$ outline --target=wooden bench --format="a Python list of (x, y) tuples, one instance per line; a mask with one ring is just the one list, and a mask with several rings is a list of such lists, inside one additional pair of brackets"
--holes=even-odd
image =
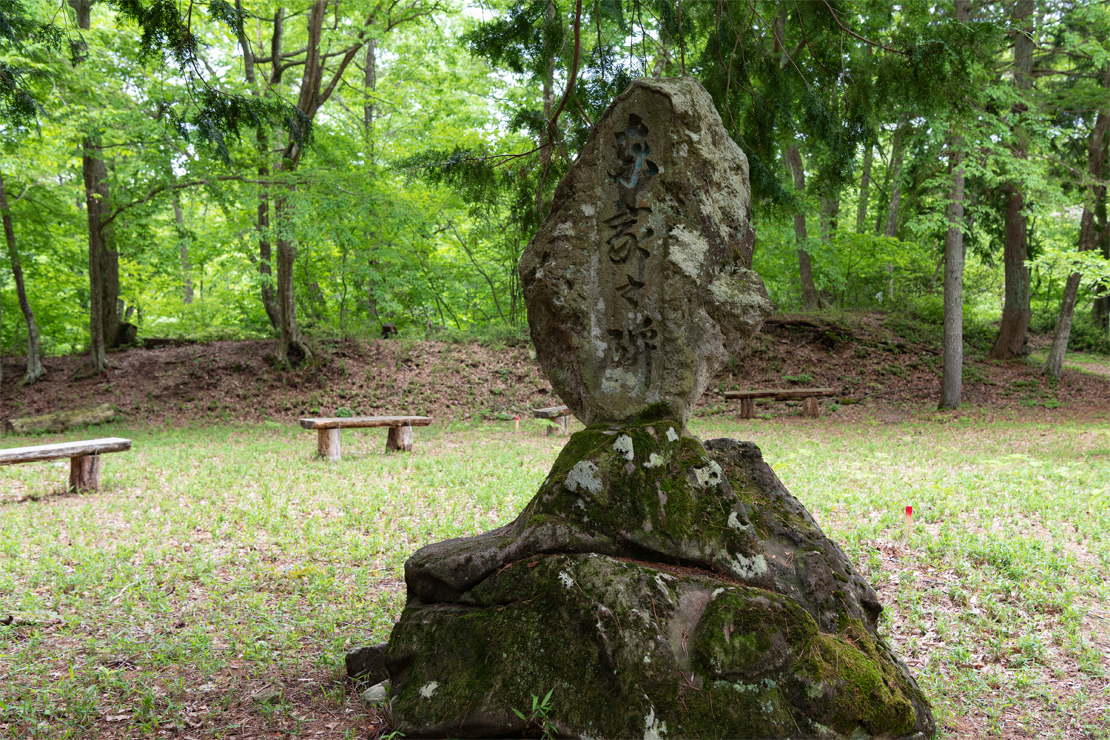
[(560, 433), (564, 434), (569, 434), (569, 425), (570, 411), (568, 407), (564, 405), (539, 409), (533, 409), (532, 414), (536, 418), (548, 419), (554, 421), (556, 426), (547, 426), (547, 436)]
[(759, 398), (769, 398), (777, 400), (790, 400), (801, 399), (803, 403), (803, 416), (817, 418), (820, 414), (820, 407), (817, 399), (821, 397), (831, 397), (837, 395), (837, 390), (829, 388), (800, 388), (796, 389), (776, 390), (771, 389), (736, 391), (724, 391), (723, 396), (727, 399), (739, 399), (741, 403), (741, 410), (739, 418), (744, 419), (754, 418), (754, 399)]
[(100, 454), (130, 450), (131, 440), (119, 438), (103, 438), (92, 440), (13, 448), (0, 450), (0, 465), (5, 465), (70, 458), (69, 490), (86, 490), (97, 491), (99, 482), (100, 462)]
[(300, 427), (317, 430), (318, 434), (318, 451), (319, 455), (333, 461), (340, 461), (340, 429), (384, 427), (388, 428), (386, 447), (390, 450), (412, 451), (413, 445), (413, 437), (412, 426), (429, 426), (433, 420), (429, 417), (417, 416), (390, 416), (384, 417), (316, 418), (300, 419)]

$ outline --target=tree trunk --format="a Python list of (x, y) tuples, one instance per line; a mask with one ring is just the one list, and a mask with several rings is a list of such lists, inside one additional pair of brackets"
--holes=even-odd
[[(902, 121), (895, 133), (892, 144), (890, 175), (890, 183), (891, 191), (884, 231), (884, 237), (896, 238), (898, 230), (901, 193), (901, 181), (905, 139), (908, 129), (908, 122)], [(888, 280), (888, 298), (893, 301), (895, 296), (894, 283), (894, 264), (887, 264)]]
[(89, 307), (90, 311), (90, 359), (88, 371), (95, 375), (105, 373), (107, 368), (105, 334), (103, 264), (101, 233), (101, 196), (100, 185), (106, 177), (106, 169), (103, 162), (91, 153), (98, 151), (98, 140), (87, 136), (83, 142), (82, 170), (85, 188), (88, 225), (88, 259), (90, 283)]
[(184, 223), (183, 214), (179, 198), (176, 194), (172, 200), (172, 204), (177, 225), (180, 244), (180, 254), (183, 284), (183, 300), (185, 304), (192, 304), (194, 295), (188, 249), (188, 238)]
[[(962, 334), (963, 316), (962, 312), (965, 248), (963, 239), (965, 184), (964, 170), (962, 164), (963, 138), (957, 135), (949, 137), (949, 171), (952, 176), (952, 186), (947, 212), (949, 226), (946, 234), (944, 254), (944, 294), (943, 365), (941, 397), (938, 407), (942, 410), (958, 408), (961, 402), (962, 391), (963, 341)], [(969, 21), (969, 0), (956, 0), (954, 9), (957, 22), (965, 23)]]
[(962, 334), (963, 316), (962, 312), (964, 263), (965, 255), (963, 236), (965, 178), (961, 153), (962, 141), (960, 137), (954, 137), (950, 142), (951, 159), (949, 169), (952, 174), (952, 187), (947, 212), (949, 226), (946, 234), (944, 258), (944, 310), (942, 392), (939, 409), (957, 409), (961, 403), (963, 352)]
[(1022, 357), (1028, 324), (1031, 317), (1030, 300), (1030, 280), (1029, 271), (1025, 264), (1027, 257), (1027, 224), (1023, 213), (1024, 197), (1019, 186), (1011, 183), (1006, 188), (1008, 194), (1004, 210), (1004, 263), (1005, 283), (1004, 302), (999, 333), (993, 347), (988, 356), (995, 359), (1016, 359)]
[[(280, 325), (273, 284), (271, 265), (272, 256), (269, 238), (270, 229), (269, 218), (269, 195), (268, 186), (264, 184), (260, 186), (256, 216), (256, 228), (258, 233), (259, 249), (260, 292), (263, 306), (272, 327), (276, 330)], [(244, 57), (244, 75), (253, 96), (262, 97), (258, 88), (255, 66), (255, 57), (244, 34), (240, 33), (238, 39)], [(258, 171), (259, 181), (266, 183), (270, 174), (268, 160), (270, 156), (269, 140), (261, 125), (256, 131), (256, 148), (259, 158)], [(275, 15), (274, 34), (277, 49), (273, 54), (280, 54), (281, 12), (280, 8)], [(243, 13), (242, 0), (236, 0), (236, 8), (238, 12)]]
[[(1025, 265), (1028, 250), (1026, 217), (1023, 212), (1024, 198), (1021, 182), (1011, 181), (1006, 187), (1004, 258), (1005, 282), (1005, 296), (998, 337), (988, 356), (995, 359), (1016, 359), (1022, 357), (1028, 324), (1031, 317), (1029, 272)], [(1018, 0), (1014, 7), (1014, 26), (1021, 26), (1015, 34), (1014, 87), (1021, 93), (1030, 88), (1034, 29), (1028, 24), (1035, 5), (1033, 0)], [(1011, 148), (1015, 159), (1024, 159), (1026, 155), (1025, 135), (1019, 126), (1015, 126)], [(1012, 109), (1018, 115), (1027, 108), (1020, 100)]]
[[(1099, 111), (1088, 144), (1088, 171), (1091, 183), (1082, 213), (1078, 249), (1081, 253), (1095, 249), (1100, 235), (1096, 232), (1094, 208), (1106, 194), (1106, 187), (1102, 182), (1105, 159), (1104, 139), (1110, 129), (1110, 109), (1104, 108)], [(1042, 372), (1056, 379), (1060, 378), (1072, 326), (1075, 306), (1082, 277), (1080, 272), (1070, 274), (1066, 283), (1059, 316), (1055, 329), (1054, 338)], [(1110, 93), (1110, 65), (1108, 65), (1105, 76), (1104, 87)]]
[(370, 158), (371, 152), (369, 148), (372, 143), (375, 109), (373, 96), (376, 89), (376, 53), (377, 39), (370, 39), (367, 43), (364, 79), (366, 102), (364, 106), (364, 135), (368, 146), (367, 155), (368, 163)]
[(28, 300), (8, 201), (2, 172), (0, 172), (0, 210), (5, 238), (20, 306), (25, 319), (28, 335), (28, 345), (26, 361), (26, 372), (21, 382), (25, 384), (33, 383), (46, 374), (40, 361), (39, 334), (33, 312)]
[[(119, 321), (115, 304), (118, 294), (118, 256), (107, 254), (114, 251), (111, 247), (111, 227), (102, 225), (105, 213), (110, 209), (110, 193), (107, 180), (107, 168), (101, 156), (100, 137), (91, 133), (83, 138), (82, 174), (84, 183), (88, 224), (90, 295), (90, 362), (87, 371), (94, 375), (103, 373), (107, 370), (106, 345), (114, 340), (119, 328), (112, 321)], [(68, 0), (76, 12), (77, 26), (84, 31), (90, 30), (91, 0)], [(113, 265), (117, 270), (114, 282), (106, 273)], [(109, 286), (110, 281), (114, 286), (114, 292)], [(105, 309), (111, 300), (110, 310)]]
[(855, 230), (857, 234), (863, 234), (866, 222), (870, 183), (873, 158), (873, 145), (867, 144), (865, 150), (863, 164), (863, 170), (860, 181), (859, 200), (857, 207), (856, 228)]
[[(803, 305), (806, 310), (814, 310), (820, 308), (820, 299), (816, 290), (812, 275), (812, 260), (805, 248), (806, 242), (808, 237), (804, 209), (794, 214), (794, 222), (799, 264), (799, 273), (802, 291)], [(804, 200), (805, 186), (805, 176), (803, 164), (799, 149), (796, 145), (792, 145), (785, 152), (786, 163), (793, 176), (795, 192)]]

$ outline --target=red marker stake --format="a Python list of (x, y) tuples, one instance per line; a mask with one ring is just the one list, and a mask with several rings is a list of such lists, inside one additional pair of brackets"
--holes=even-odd
[(905, 508), (904, 521), (904, 525), (907, 535), (912, 528), (913, 524), (913, 509), (912, 505), (907, 505)]
[(515, 430), (519, 432), (519, 422), (520, 418), (519, 416), (515, 416), (514, 418)]

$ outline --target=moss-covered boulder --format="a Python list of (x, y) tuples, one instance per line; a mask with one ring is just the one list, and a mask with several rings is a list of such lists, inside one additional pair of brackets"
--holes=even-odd
[(514, 522), (494, 532), (424, 546), (406, 564), (408, 603), (387, 647), (386, 662), (396, 699), (393, 707), (398, 729), (409, 737), (521, 735), (528, 727), (512, 710), (528, 710), (532, 697), (555, 688), (551, 719), (560, 734), (570, 737), (844, 737), (933, 735), (934, 726), (929, 707), (905, 665), (894, 656), (875, 628), (881, 608), (875, 594), (797, 500), (783, 487), (754, 444), (718, 439), (703, 445), (674, 420), (649, 415), (632, 424), (592, 426), (572, 436), (534, 499)]

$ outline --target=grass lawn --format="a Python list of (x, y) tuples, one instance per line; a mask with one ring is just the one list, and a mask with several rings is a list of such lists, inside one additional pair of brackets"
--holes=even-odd
[[(515, 431), (512, 424), (417, 428), (413, 454), (384, 452), (384, 430), (344, 431), (342, 462), (315, 460), (316, 435), (287, 424), (159, 429), (118, 425), (97, 428), (96, 436), (129, 436), (133, 450), (104, 457), (99, 494), (62, 495), (69, 461), (0, 467), (0, 619), (11, 622), (0, 628), (0, 737), (73, 738), (365, 737), (381, 719), (360, 709), (356, 687), (344, 680), (343, 656), (349, 647), (384, 641), (404, 602), (403, 562), (417, 547), (432, 541), (484, 531), (510, 519), (529, 501), (563, 443), (530, 420)], [(737, 422), (726, 414), (690, 423), (701, 438), (728, 436), (756, 441), (779, 476), (873, 583), (886, 607), (881, 627), (931, 697), (944, 737), (1110, 737), (1110, 430), (1105, 423), (989, 417), (972, 411), (956, 417), (919, 412), (900, 422), (794, 418)], [(4, 439), (4, 446), (63, 441), (62, 437)], [(903, 520), (906, 505), (915, 507), (912, 527)]]

